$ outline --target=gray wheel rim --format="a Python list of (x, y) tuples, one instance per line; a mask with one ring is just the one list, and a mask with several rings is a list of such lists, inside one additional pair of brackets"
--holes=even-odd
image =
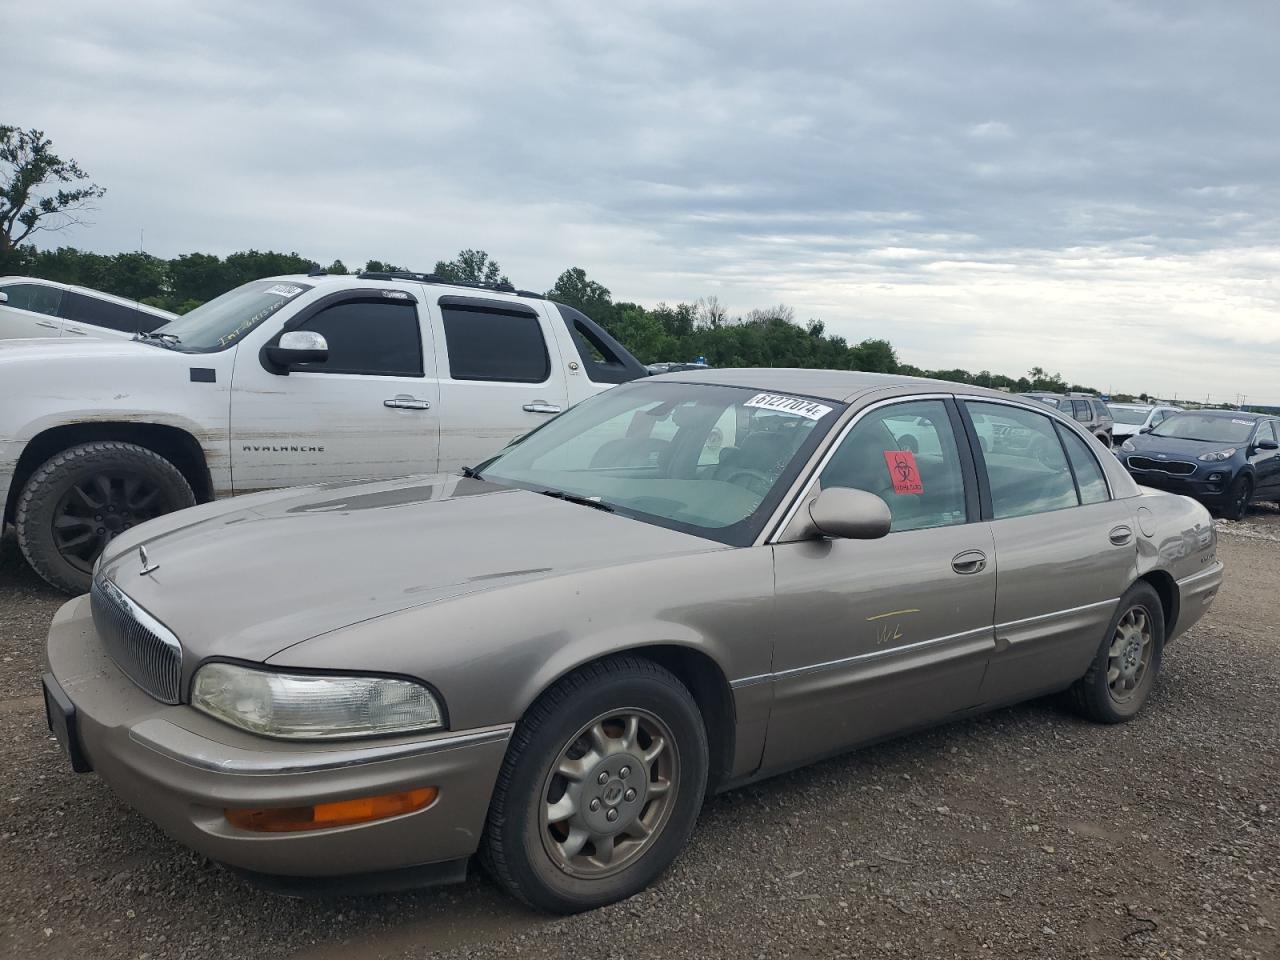
[(601, 879), (625, 869), (651, 848), (667, 824), (679, 789), (680, 761), (674, 737), (664, 721), (644, 709), (626, 707), (601, 714), (582, 727), (561, 750), (546, 777), (540, 797), (541, 837), (545, 852), (561, 871), (580, 879)]
[(102, 470), (83, 476), (72, 483), (60, 498), (55, 508), (52, 524), (54, 544), (61, 557), (78, 571), (89, 574), (97, 557), (112, 539), (136, 525), (171, 511), (172, 505), (159, 484), (143, 471), (126, 468)]
[(1123, 615), (1117, 625), (1108, 653), (1107, 681), (1112, 699), (1117, 703), (1127, 703), (1133, 700), (1149, 671), (1154, 650), (1153, 635), (1150, 616), (1144, 606), (1133, 606)]

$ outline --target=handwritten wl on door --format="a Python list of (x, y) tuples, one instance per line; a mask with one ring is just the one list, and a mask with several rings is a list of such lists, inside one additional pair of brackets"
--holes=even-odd
[(923, 494), (924, 489), (913, 452), (902, 450), (883, 451), (892, 481), (893, 489), (896, 494)]

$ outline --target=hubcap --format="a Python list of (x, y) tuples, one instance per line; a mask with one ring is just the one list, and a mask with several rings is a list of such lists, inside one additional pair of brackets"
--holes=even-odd
[(639, 857), (650, 847), (667, 823), (679, 782), (679, 761), (674, 738), (665, 723), (649, 712), (633, 707), (603, 714), (584, 726), (564, 747), (544, 782), (542, 843), (547, 853), (562, 871), (578, 878), (597, 879), (617, 872)]
[(60, 555), (77, 570), (88, 573), (102, 550), (112, 539), (137, 524), (169, 512), (173, 507), (157, 485), (141, 472), (122, 470), (94, 474), (77, 480), (63, 495), (56, 506), (52, 522), (54, 543)]
[(1111, 695), (1114, 701), (1121, 703), (1129, 701), (1143, 680), (1150, 665), (1153, 649), (1150, 619), (1144, 607), (1136, 606), (1126, 612), (1119, 622), (1109, 650), (1107, 680)]

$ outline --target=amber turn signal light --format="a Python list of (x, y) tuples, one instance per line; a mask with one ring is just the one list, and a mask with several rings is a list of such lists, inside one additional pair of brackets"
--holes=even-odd
[(225, 809), (224, 814), (229, 823), (240, 829), (258, 832), (288, 832), (321, 829), (375, 821), (420, 810), (430, 805), (439, 796), (437, 787), (425, 787), (396, 793), (297, 807), (256, 809)]

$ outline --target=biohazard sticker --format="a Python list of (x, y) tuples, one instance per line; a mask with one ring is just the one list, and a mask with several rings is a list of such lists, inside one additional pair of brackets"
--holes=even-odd
[(884, 455), (890, 474), (894, 492), (901, 495), (922, 494), (924, 490), (914, 455), (911, 451), (899, 450), (884, 451)]
[(746, 402), (743, 406), (767, 409), (796, 414), (805, 418), (816, 421), (832, 411), (833, 407), (805, 399), (765, 393), (759, 393)]

